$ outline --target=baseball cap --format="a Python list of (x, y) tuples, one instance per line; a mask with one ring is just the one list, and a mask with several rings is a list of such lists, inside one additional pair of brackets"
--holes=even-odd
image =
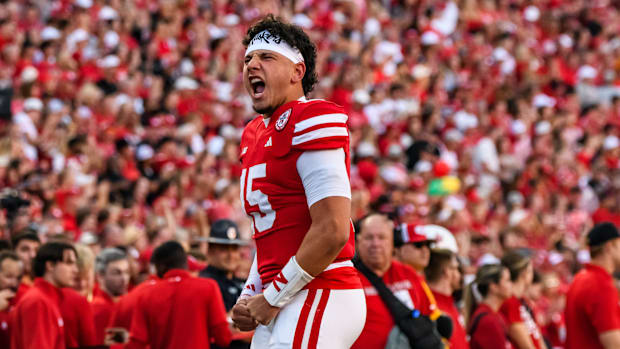
[(429, 241), (434, 241), (434, 238), (431, 238), (425, 234), (424, 225), (411, 223), (409, 224), (403, 223), (395, 229), (394, 235), (395, 239), (395, 243), (396, 247), (398, 247), (408, 243), (413, 243)]
[(238, 226), (232, 221), (228, 219), (219, 219), (212, 224), (211, 229), (210, 236), (207, 240), (207, 242), (215, 244), (236, 245), (245, 245), (249, 244), (245, 241), (241, 240)]
[(601, 245), (606, 242), (616, 238), (620, 237), (617, 227), (613, 223), (607, 222), (603, 222), (595, 226), (588, 232), (587, 237), (587, 242), (588, 246), (596, 246)]

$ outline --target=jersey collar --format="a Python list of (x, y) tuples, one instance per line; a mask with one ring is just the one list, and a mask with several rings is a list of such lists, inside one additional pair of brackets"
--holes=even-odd
[(165, 273), (163, 279), (167, 279), (174, 278), (178, 277), (182, 279), (188, 278), (191, 276), (187, 270), (181, 269), (172, 269)]

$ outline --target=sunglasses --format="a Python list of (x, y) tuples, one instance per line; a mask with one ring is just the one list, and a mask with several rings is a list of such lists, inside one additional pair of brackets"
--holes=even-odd
[(431, 242), (429, 241), (422, 241), (420, 242), (416, 242), (412, 243), (415, 248), (419, 249), (425, 247), (430, 247)]

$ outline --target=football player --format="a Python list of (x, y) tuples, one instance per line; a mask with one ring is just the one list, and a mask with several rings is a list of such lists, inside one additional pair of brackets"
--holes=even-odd
[(322, 100), (310, 100), (306, 98), (317, 82), (315, 46), (301, 28), (284, 22), (269, 15), (250, 28), (244, 40), (246, 48), (243, 72), (244, 85), (251, 98), (254, 110), (260, 115), (246, 125), (240, 144), (241, 176), (241, 200), (247, 214), (251, 217), (257, 252), (246, 286), (233, 310), (233, 322), (242, 330), (255, 330), (252, 348), (349, 348), (359, 335), (365, 323), (366, 311), (364, 295), (359, 278), (351, 262), (354, 252), (354, 232), (350, 218), (349, 139), (347, 117), (341, 106)]

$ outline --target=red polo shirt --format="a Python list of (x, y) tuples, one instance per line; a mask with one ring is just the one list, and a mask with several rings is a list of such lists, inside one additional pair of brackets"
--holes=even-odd
[(63, 292), (58, 288), (41, 278), (36, 278), (34, 282), (34, 286), (25, 294), (11, 313), (11, 319), (10, 323), (11, 333), (11, 349), (66, 349), (64, 330), (64, 322), (61, 316), (58, 304)]
[(65, 328), (65, 340), (68, 348), (72, 348), (94, 346), (98, 344), (96, 337), (92, 310), (86, 298), (71, 288), (62, 288), (62, 296), (59, 301), (59, 306), (61, 314), (64, 320)]
[[(381, 349), (385, 348), (389, 333), (395, 325), (392, 315), (376, 290), (364, 275), (358, 271), (359, 276), (363, 286), (366, 300), (367, 313), (366, 322), (362, 331), (356, 342), (352, 346), (353, 349)], [(391, 266), (382, 277), (383, 281), (399, 300), (412, 308), (417, 306), (419, 303), (420, 294), (415, 291), (414, 285), (419, 277), (413, 268), (394, 260)]]
[(469, 349), (469, 345), (466, 338), (466, 334), (462, 324), (462, 318), (457, 308), (451, 295), (446, 295), (433, 290), (432, 292), (437, 303), (438, 308), (442, 311), (443, 314), (448, 316), (452, 319), (453, 328), (452, 335), (450, 339), (450, 349)]
[(109, 327), (116, 327), (123, 328), (129, 331), (130, 330), (134, 310), (137, 306), (138, 299), (149, 289), (156, 284), (158, 279), (155, 277), (151, 277), (135, 287), (128, 293), (119, 298), (112, 314)]
[[(471, 326), (478, 315), (485, 312), (479, 319), (474, 332), (470, 334), (470, 345), (471, 349), (511, 349), (512, 347), (508, 338), (506, 325), (501, 315), (493, 310), (486, 304), (480, 304), (473, 313), (471, 317), (469, 326)], [(471, 333), (471, 328), (467, 330)]]
[(0, 311), (0, 348), (10, 348), (10, 344), (9, 319), (9, 311), (8, 309), (4, 311)]
[(115, 306), (114, 300), (112, 298), (108, 293), (100, 289), (95, 289), (93, 299), (91, 303), (92, 312), (93, 312), (97, 343), (102, 344), (105, 338), (105, 329), (109, 327), (111, 321)]
[(591, 264), (586, 264), (585, 268), (576, 275), (569, 289), (566, 301), (565, 316), (567, 337), (566, 344), (566, 349), (604, 349), (599, 340), (599, 335), (607, 331), (620, 329), (620, 309), (618, 293), (611, 275), (601, 267)]
[(231, 333), (228, 326), (222, 295), (216, 282), (210, 279), (192, 277), (187, 270), (174, 269), (166, 273), (163, 279), (151, 287), (138, 299), (136, 308), (132, 319), (130, 348), (142, 348), (149, 344), (151, 349), (184, 348), (208, 348), (212, 342), (224, 347), (228, 346), (231, 341)]

